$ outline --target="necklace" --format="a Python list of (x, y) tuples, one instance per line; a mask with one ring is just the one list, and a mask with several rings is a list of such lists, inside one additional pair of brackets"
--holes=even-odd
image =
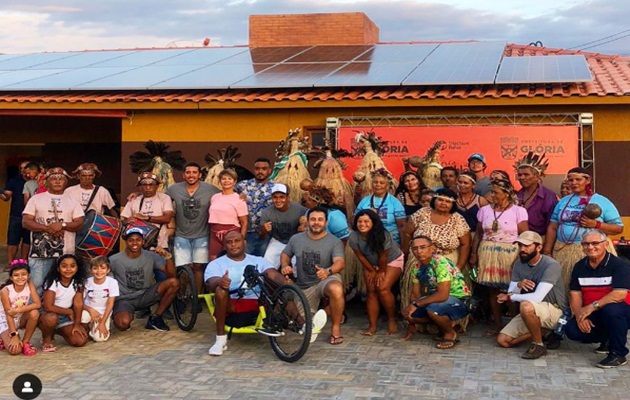
[(462, 199), (463, 201), (463, 196), (458, 197), (456, 201), (457, 201), (457, 203), (462, 209), (467, 210), (470, 205), (475, 199), (477, 195), (473, 193), (471, 194), (470, 200), (464, 203), (459, 200)]
[(535, 189), (521, 204), (521, 206), (526, 207), (526, 205), (538, 191), (538, 184), (537, 184)]
[(496, 211), (494, 207), (493, 206), (493, 210), (494, 220), (492, 224), (492, 228), (491, 228), (493, 232), (497, 232), (499, 228), (499, 224), (498, 220), (509, 207), (509, 204), (508, 206), (504, 208), (498, 216), (496, 215)]
[[(415, 195), (411, 192), (406, 192), (408, 195), (409, 200), (415, 205), (419, 205), (420, 203), (420, 193), (419, 191), (417, 195)], [(406, 204), (408, 205), (409, 204), (405, 202), (405, 204)]]
[(380, 210), (383, 206), (384, 205), (388, 195), (388, 193), (385, 193), (385, 195), (382, 200), (380, 205), (376, 209), (374, 202), (374, 195), (371, 195), (370, 200), (370, 208), (378, 215)]

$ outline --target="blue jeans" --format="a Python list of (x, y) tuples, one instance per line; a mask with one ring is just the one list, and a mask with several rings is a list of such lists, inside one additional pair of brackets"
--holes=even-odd
[(429, 313), (441, 316), (448, 316), (450, 320), (455, 321), (465, 317), (469, 313), (463, 301), (450, 295), (446, 301), (438, 303), (432, 303), (422, 307), (418, 307), (411, 316), (413, 318), (430, 318)]
[(50, 270), (56, 263), (56, 258), (29, 258), (30, 276), (30, 280), (34, 285), (39, 295), (42, 296), (43, 288), (42, 288), (45, 278), (48, 274)]
[(258, 233), (254, 231), (250, 232), (248, 231), (245, 238), (247, 243), (246, 249), (246, 253), (257, 256), (263, 257), (265, 253), (270, 240), (270, 235), (265, 238), (261, 238)]
[(618, 303), (607, 304), (599, 310), (592, 313), (589, 318), (595, 326), (592, 328), (590, 333), (585, 333), (580, 330), (578, 326), (575, 318), (570, 319), (567, 324), (565, 331), (568, 338), (572, 340), (588, 343), (602, 343), (607, 341), (609, 353), (624, 357), (630, 352), (626, 346), (627, 342), (627, 334), (630, 327), (630, 305), (624, 302)]

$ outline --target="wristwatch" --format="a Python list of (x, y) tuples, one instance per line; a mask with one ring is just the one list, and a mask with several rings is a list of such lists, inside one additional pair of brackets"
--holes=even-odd
[(330, 277), (331, 276), (333, 275), (333, 272), (331, 268), (328, 268), (327, 271)]
[(594, 309), (597, 310), (599, 310), (600, 307), (598, 301), (594, 301), (596, 302), (590, 303), (592, 304)]
[(61, 228), (65, 230), (67, 226), (67, 223), (66, 222), (62, 222), (61, 224)]
[(12, 337), (16, 337), (18, 335), (18, 331), (13, 331), (15, 332), (10, 332), (9, 336)]

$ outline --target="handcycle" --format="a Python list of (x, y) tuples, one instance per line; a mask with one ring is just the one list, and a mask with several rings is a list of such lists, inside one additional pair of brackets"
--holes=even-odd
[(192, 270), (187, 265), (176, 267), (176, 277), (180, 285), (179, 289), (173, 301), (173, 309), (176, 322), (180, 329), (186, 331), (190, 331), (195, 326), (200, 305), (197, 293), (195, 280)]
[[(257, 267), (252, 265), (247, 265), (243, 275), (244, 279), (239, 287), (229, 292), (230, 296), (236, 293), (241, 298), (251, 291), (257, 295), (259, 306), (259, 311), (255, 321), (252, 325), (239, 327), (225, 326), (227, 333), (257, 333), (268, 336), (272, 349), (278, 358), (287, 362), (295, 362), (302, 358), (309, 346), (313, 326), (309, 303), (301, 290), (293, 284), (277, 285), (258, 272)], [(211, 315), (214, 320), (214, 294), (203, 294), (198, 297), (205, 300)], [(259, 292), (252, 290), (256, 287), (260, 288)]]

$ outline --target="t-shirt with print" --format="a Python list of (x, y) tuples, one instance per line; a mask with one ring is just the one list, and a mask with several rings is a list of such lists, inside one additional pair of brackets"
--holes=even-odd
[[(373, 266), (378, 266), (379, 254), (372, 251), (367, 242), (359, 232), (353, 230), (349, 236), (348, 245), (354, 250), (359, 250)], [(388, 251), (387, 264), (397, 259), (402, 255), (402, 251), (397, 244), (393, 242), (389, 232), (385, 232), (385, 240), (383, 248)]]
[(166, 260), (161, 256), (153, 252), (143, 250), (138, 258), (129, 258), (125, 252), (118, 253), (110, 257), (111, 268), (113, 276), (118, 281), (120, 296), (116, 299), (121, 300), (134, 299), (143, 295), (147, 289), (154, 284), (154, 270), (163, 270)]
[[(487, 205), (480, 208), (477, 214), (478, 221), (482, 224), (483, 234), (483, 240), (504, 243), (514, 243), (518, 237), (518, 223), (529, 220), (526, 209), (520, 206), (513, 205), (504, 211), (497, 211), (493, 210), (492, 205)], [(495, 219), (498, 221), (498, 229), (496, 232), (492, 230)]]
[[(552, 304), (555, 304), (564, 310), (568, 307), (564, 283), (561, 272), (561, 267), (557, 261), (550, 257), (542, 254), (539, 262), (535, 265), (524, 263), (517, 258), (512, 267), (511, 282), (518, 282), (524, 279), (532, 280), (536, 286), (541, 283), (545, 282), (553, 285), (552, 289), (549, 291), (542, 301)], [(529, 292), (535, 291), (535, 288)]]
[(268, 181), (264, 183), (260, 183), (254, 179), (241, 181), (236, 184), (234, 190), (240, 194), (245, 194), (247, 206), (249, 211), (249, 217), (248, 232), (259, 232), (260, 220), (262, 211), (273, 204), (271, 198), (274, 182)]
[(436, 293), (438, 283), (450, 282), (450, 290), (449, 295), (457, 298), (468, 297), (471, 293), (464, 280), (463, 274), (450, 260), (445, 257), (439, 256), (434, 256), (431, 260), (429, 265), (421, 265), (418, 263), (413, 266), (412, 274), (413, 274), (412, 282), (426, 285), (430, 294)]
[[(112, 209), (115, 207), (115, 203), (111, 195), (107, 189), (98, 185), (98, 190), (89, 206), (89, 210), (93, 210), (99, 213), (103, 213), (107, 209)], [(87, 207), (89, 200), (92, 196), (94, 190), (97, 186), (95, 186), (91, 189), (83, 189), (79, 184), (66, 188), (64, 193), (80, 204), (85, 213), (88, 211)]]
[[(121, 213), (121, 217), (129, 219), (139, 212), (143, 215), (149, 217), (158, 217), (164, 215), (164, 212), (173, 211), (172, 202), (171, 198), (166, 194), (157, 192), (155, 196), (147, 198), (141, 195), (128, 202)], [(164, 248), (168, 248), (168, 239), (167, 224), (161, 224), (160, 232), (158, 238), (158, 246)], [(149, 223), (159, 228), (160, 224)]]
[(168, 187), (165, 193), (172, 198), (176, 224), (176, 236), (191, 239), (206, 237), (209, 235), (208, 216), (208, 212), (210, 205), (210, 198), (220, 191), (213, 185), (200, 181), (199, 186), (192, 196), (188, 192), (186, 182), (180, 182)]
[[(50, 192), (43, 192), (30, 198), (25, 207), (23, 215), (29, 215), (34, 216), (35, 222), (45, 225), (50, 225), (56, 222), (71, 222), (76, 218), (84, 217), (84, 213), (79, 204), (64, 194), (58, 195), (51, 194)], [(29, 258), (57, 258), (64, 254), (74, 254), (76, 233), (65, 230), (62, 238), (49, 236), (46, 232), (31, 232), (31, 245)]]
[(410, 216), (410, 220), (413, 224), (415, 228), (414, 232), (414, 236), (422, 235), (429, 237), (439, 250), (446, 254), (459, 248), (460, 244), (460, 238), (470, 232), (470, 228), (463, 216), (458, 213), (454, 213), (450, 214), (449, 218), (445, 223), (440, 225), (433, 223), (431, 219), (432, 211), (431, 207), (423, 207)]
[(287, 210), (283, 211), (278, 210), (274, 205), (267, 207), (262, 213), (260, 223), (261, 226), (268, 222), (272, 222), (272, 229), (270, 233), (271, 237), (285, 244), (288, 243), (289, 239), (296, 233), (299, 226), (299, 219), (308, 210), (304, 207), (296, 202), (290, 202), (289, 208)]
[(406, 219), (406, 214), (404, 208), (400, 202), (394, 195), (386, 194), (384, 198), (380, 198), (373, 195), (365, 196), (359, 203), (355, 211), (355, 216), (360, 210), (371, 209), (375, 211), (383, 223), (385, 227), (391, 234), (393, 240), (400, 245), (400, 237), (397, 226), (396, 220)]
[(67, 287), (61, 284), (60, 281), (54, 281), (49, 288), (46, 289), (54, 292), (55, 294), (54, 305), (61, 308), (72, 308), (73, 303), (73, 299), (76, 293), (74, 286), (74, 281), (73, 279)]
[(84, 304), (96, 310), (102, 315), (105, 311), (108, 299), (117, 297), (120, 294), (118, 282), (113, 277), (106, 276), (104, 282), (100, 284), (96, 284), (94, 281), (94, 277), (89, 277), (86, 281), (84, 292)]
[(219, 193), (212, 196), (209, 211), (209, 217), (208, 222), (212, 224), (220, 224), (240, 226), (240, 223), (238, 217), (247, 216), (248, 214), (247, 203), (241, 199), (239, 194), (235, 193), (226, 195)]
[[(586, 205), (587, 197), (582, 197), (574, 195), (567, 195), (557, 203), (551, 216), (551, 222), (558, 223), (557, 236), (558, 241), (571, 244), (580, 242), (583, 235), (588, 228), (581, 227), (579, 223), (582, 213)], [(612, 202), (604, 196), (595, 193), (588, 202), (599, 205), (602, 210), (602, 214), (596, 220), (601, 222), (614, 224), (623, 226), (619, 212)]]
[[(241, 261), (237, 261), (224, 256), (218, 258), (209, 263), (204, 274), (204, 282), (213, 277), (222, 277), (227, 270), (231, 281), (230, 290), (235, 290), (240, 287), (244, 279), (243, 275), (246, 266), (251, 265), (256, 266), (259, 273), (262, 273), (268, 269), (275, 268), (267, 260), (261, 257), (245, 254), (245, 258)], [(247, 299), (253, 299), (257, 298), (256, 293), (260, 293), (260, 289), (257, 285), (253, 290), (247, 291), (242, 298)], [(233, 298), (238, 298), (239, 294), (235, 293), (230, 296)], [(245, 283), (243, 288), (247, 287)]]
[(331, 234), (327, 234), (322, 238), (315, 240), (309, 237), (307, 232), (301, 232), (291, 237), (291, 238), (282, 252), (290, 257), (296, 256), (296, 264), (294, 267), (297, 272), (297, 284), (301, 287), (309, 287), (318, 283), (319, 279), (316, 274), (317, 270), (315, 266), (325, 269), (331, 267), (333, 263), (333, 258), (344, 258), (345, 254), (343, 242)]

